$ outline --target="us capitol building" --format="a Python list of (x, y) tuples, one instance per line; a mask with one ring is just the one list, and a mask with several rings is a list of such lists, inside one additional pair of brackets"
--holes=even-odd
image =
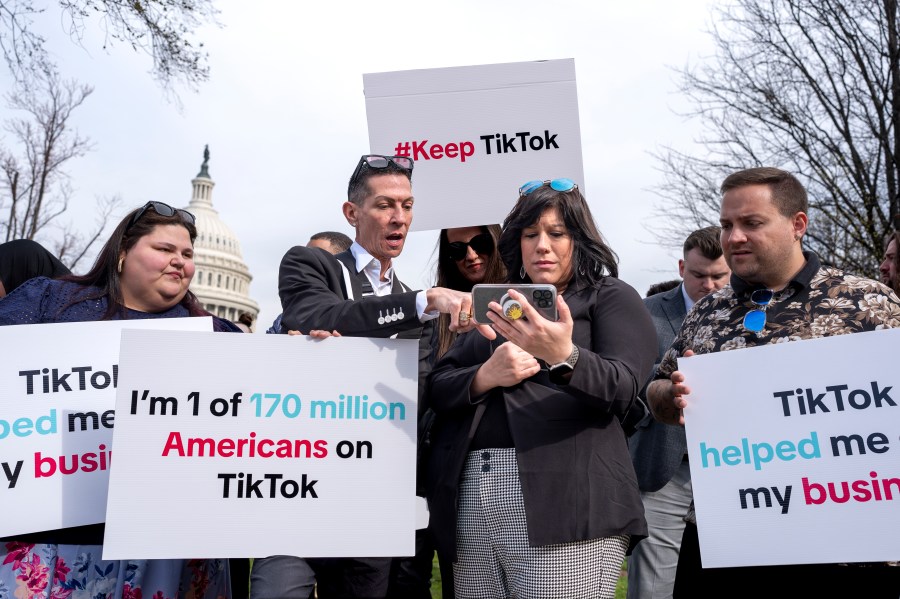
[(186, 209), (196, 216), (197, 236), (194, 247), (195, 274), (190, 288), (206, 310), (217, 316), (236, 322), (243, 312), (251, 314), (255, 326), (260, 307), (249, 295), (249, 287), (252, 277), (247, 266), (243, 260), (238, 240), (232, 230), (222, 220), (212, 204), (212, 191), (215, 184), (208, 172), (209, 153), (208, 145), (204, 151), (204, 159), (199, 173), (192, 181), (193, 190), (190, 202)]

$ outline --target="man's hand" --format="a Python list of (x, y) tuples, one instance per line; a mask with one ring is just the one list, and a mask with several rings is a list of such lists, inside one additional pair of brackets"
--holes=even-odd
[[(690, 393), (690, 389), (685, 383), (685, 375), (679, 371), (674, 371), (671, 375), (669, 380), (662, 379), (654, 381), (649, 385), (647, 392), (647, 399), (654, 417), (659, 421), (668, 424), (684, 425), (683, 409), (689, 404), (685, 398)], [(693, 350), (686, 350), (682, 357), (689, 357), (694, 355)]]
[[(472, 319), (472, 297), (470, 293), (458, 291), (440, 287), (436, 287), (426, 290), (426, 312), (437, 312), (449, 314), (451, 320), (449, 329), (458, 333), (464, 333), (477, 328), (481, 334), (489, 339), (493, 339), (497, 336), (490, 327), (485, 325), (477, 325)], [(466, 315), (461, 320), (460, 315)]]
[[(315, 339), (325, 339), (331, 337), (339, 337), (342, 335), (336, 330), (330, 332), (326, 330), (311, 330), (308, 336)], [(303, 335), (303, 333), (299, 331), (295, 330), (289, 330), (288, 335), (292, 336)]]
[(494, 351), (491, 356), (478, 370), (470, 387), (471, 396), (481, 395), (496, 387), (510, 387), (538, 373), (541, 367), (536, 359), (530, 354), (511, 342), (505, 342)]

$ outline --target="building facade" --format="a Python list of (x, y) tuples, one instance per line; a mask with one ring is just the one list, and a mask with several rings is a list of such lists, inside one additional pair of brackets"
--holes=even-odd
[(248, 295), (252, 276), (242, 257), (239, 241), (231, 229), (222, 220), (212, 203), (212, 192), (215, 185), (208, 172), (209, 152), (207, 147), (204, 151), (204, 160), (199, 173), (192, 181), (193, 190), (191, 200), (186, 209), (196, 216), (197, 237), (194, 246), (195, 275), (190, 287), (205, 309), (215, 315), (236, 322), (242, 313), (250, 314), (255, 325), (260, 306)]

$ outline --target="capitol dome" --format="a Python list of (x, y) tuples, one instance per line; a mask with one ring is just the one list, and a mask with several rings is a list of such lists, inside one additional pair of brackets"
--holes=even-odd
[(226, 225), (212, 205), (212, 190), (215, 185), (208, 172), (209, 152), (207, 147), (204, 151), (204, 160), (199, 173), (192, 181), (193, 191), (191, 200), (186, 209), (196, 216), (197, 237), (194, 246), (195, 275), (190, 288), (206, 310), (217, 316), (236, 322), (242, 313), (250, 313), (255, 324), (259, 311), (259, 305), (249, 297), (249, 287), (252, 277), (242, 257), (239, 241), (231, 229)]

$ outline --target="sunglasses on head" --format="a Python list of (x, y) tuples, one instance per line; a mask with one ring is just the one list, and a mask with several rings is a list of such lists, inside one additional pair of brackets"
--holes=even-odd
[(756, 332), (762, 331), (765, 327), (767, 318), (766, 313), (766, 309), (771, 303), (774, 297), (774, 291), (771, 289), (758, 289), (753, 291), (749, 298), (752, 303), (759, 307), (748, 312), (743, 319), (743, 326), (747, 331)]
[(391, 164), (395, 165), (396, 167), (409, 172), (410, 176), (413, 169), (414, 163), (413, 159), (403, 156), (364, 155), (360, 159), (356, 168), (350, 180), (356, 180), (360, 174), (364, 165), (371, 169), (379, 170), (387, 168)]
[(448, 254), (452, 260), (458, 261), (462, 260), (466, 257), (469, 246), (477, 254), (490, 254), (494, 248), (494, 244), (493, 237), (488, 233), (482, 233), (472, 237), (468, 242), (456, 241), (448, 244)]
[(181, 217), (182, 221), (188, 224), (195, 225), (196, 220), (194, 215), (186, 210), (174, 208), (162, 202), (154, 201), (149, 201), (142, 208), (137, 211), (130, 221), (125, 230), (126, 232), (137, 223), (146, 212), (151, 209), (161, 216), (168, 217), (174, 216), (177, 214)]
[(577, 184), (570, 179), (565, 178), (550, 180), (532, 180), (522, 185), (519, 189), (520, 196), (527, 196), (547, 184), (552, 189), (559, 192), (567, 192), (577, 188)]

